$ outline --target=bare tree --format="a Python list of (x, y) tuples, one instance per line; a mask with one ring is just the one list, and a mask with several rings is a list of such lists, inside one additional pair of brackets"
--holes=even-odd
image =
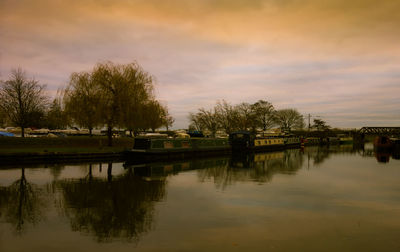
[(28, 79), (25, 72), (20, 68), (11, 71), (10, 79), (1, 83), (0, 92), (0, 106), (7, 116), (12, 124), (21, 127), (21, 137), (25, 136), (24, 128), (29, 127), (34, 119), (32, 115), (39, 112), (43, 112), (47, 104), (47, 98), (44, 94), (45, 86), (39, 84), (35, 79)]
[(189, 119), (190, 123), (189, 126), (189, 130), (195, 130), (200, 131), (204, 130), (202, 123), (201, 125), (200, 117), (199, 115), (194, 113), (190, 113), (189, 115)]
[(318, 131), (322, 131), (329, 130), (330, 126), (324, 121), (320, 119), (314, 119), (313, 121), (314, 123), (312, 127), (317, 129)]
[(238, 118), (237, 123), (239, 127), (240, 130), (250, 130), (255, 131), (256, 129), (255, 113), (254, 112), (251, 105), (248, 103), (243, 102), (243, 103), (236, 105), (235, 108), (238, 114)]
[(165, 111), (164, 122), (164, 127), (165, 125), (167, 132), (171, 126), (172, 128), (172, 126), (175, 121), (175, 119), (171, 116), (173, 115), (170, 115), (167, 107), (166, 106), (164, 107)]
[(264, 131), (272, 127), (274, 123), (274, 108), (272, 104), (267, 101), (261, 100), (260, 100), (252, 105), (251, 106), (253, 111), (255, 115), (255, 122), (257, 126), (258, 127), (262, 128), (263, 132)]
[(292, 128), (296, 128), (299, 129), (304, 128), (304, 124), (305, 125), (303, 116), (295, 109), (283, 109), (276, 111), (275, 116), (274, 116), (276, 124), (280, 125), (281, 129), (284, 131), (288, 131), (290, 132)]
[(239, 114), (235, 107), (230, 104), (224, 100), (222, 100), (222, 102), (218, 101), (215, 107), (216, 117), (217, 115), (218, 122), (221, 128), (225, 130), (225, 132), (229, 134), (237, 130), (238, 130), (238, 123), (237, 125)]
[(198, 113), (194, 114), (191, 113), (189, 117), (190, 120), (192, 125), (196, 127), (197, 129), (202, 130), (206, 129), (210, 131), (212, 137), (215, 137), (217, 131), (220, 127), (219, 121), (217, 116), (216, 113), (215, 108), (210, 110), (205, 110), (204, 108), (200, 108), (202, 109), (199, 109)]

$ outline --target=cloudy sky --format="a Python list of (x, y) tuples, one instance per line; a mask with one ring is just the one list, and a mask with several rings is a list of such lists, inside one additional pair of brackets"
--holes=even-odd
[(47, 85), (50, 95), (66, 85), (72, 72), (90, 71), (96, 63), (110, 60), (116, 63), (128, 63), (136, 61), (147, 71), (156, 77), (156, 97), (168, 105), (172, 115), (177, 119), (174, 128), (188, 127), (187, 115), (201, 107), (212, 108), (218, 100), (224, 99), (233, 104), (244, 102), (253, 103), (260, 99), (270, 101), (276, 109), (297, 108), (301, 113), (320, 117), (334, 127), (389, 126), (400, 126), (400, 1), (394, 0), (178, 0), (0, 0), (0, 79), (7, 79), (12, 68), (21, 67), (31, 76)]

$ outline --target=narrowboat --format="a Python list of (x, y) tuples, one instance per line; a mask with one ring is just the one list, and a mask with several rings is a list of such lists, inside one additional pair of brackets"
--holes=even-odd
[(328, 137), (327, 140), (328, 144), (331, 145), (340, 144), (340, 138), (338, 137)]
[(339, 143), (342, 144), (349, 144), (353, 143), (353, 137), (343, 134), (339, 134), (338, 136), (339, 140)]
[(125, 157), (129, 160), (136, 160), (141, 162), (180, 159), (221, 154), (228, 154), (231, 150), (228, 139), (210, 138), (162, 138), (140, 137), (135, 138), (133, 149), (125, 152)]
[(377, 136), (374, 140), (373, 144), (375, 149), (378, 150), (390, 150), (394, 147), (394, 143), (389, 137), (385, 136)]
[(390, 140), (393, 144), (395, 148), (399, 148), (400, 146), (400, 138), (396, 138), (392, 137), (394, 138), (390, 138)]
[(320, 138), (316, 137), (308, 137), (306, 138), (302, 138), (301, 140), (301, 144), (302, 146), (306, 146), (319, 145), (321, 141), (320, 142)]
[(274, 136), (268, 137), (256, 137), (256, 135), (250, 132), (246, 131), (240, 131), (229, 134), (229, 141), (233, 151), (256, 151), (277, 150), (284, 149), (285, 145), (283, 137)]
[(284, 136), (284, 143), (286, 147), (291, 148), (295, 148), (300, 147), (301, 143), (301, 139), (299, 137), (293, 136)]

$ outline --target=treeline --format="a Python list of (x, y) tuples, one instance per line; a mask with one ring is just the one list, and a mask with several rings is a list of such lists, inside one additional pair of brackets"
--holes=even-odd
[(190, 123), (189, 129), (194, 130), (208, 130), (213, 137), (218, 130), (223, 130), (228, 134), (235, 131), (250, 131), (254, 132), (261, 131), (265, 131), (275, 126), (280, 127), (282, 131), (289, 132), (293, 129), (302, 129), (305, 125), (303, 116), (295, 109), (287, 109), (275, 110), (274, 106), (269, 102), (264, 100), (260, 100), (253, 104), (247, 103), (241, 103), (233, 106), (224, 100), (221, 102), (217, 102), (213, 108), (209, 110), (202, 108), (195, 113), (190, 113), (189, 117)]
[(112, 132), (114, 128), (122, 128), (128, 130), (133, 134), (150, 129), (153, 131), (165, 125), (167, 129), (172, 126), (174, 119), (169, 115), (167, 107), (159, 102), (154, 95), (154, 78), (136, 63), (122, 65), (108, 62), (97, 64), (92, 71), (75, 73), (71, 74), (68, 85), (51, 103), (45, 93), (45, 86), (39, 84), (35, 79), (28, 79), (26, 75), (21, 69), (13, 70), (9, 80), (1, 82), (0, 93), (0, 124), (5, 125), (19, 126), (22, 130), (22, 136), (24, 136), (24, 128), (31, 127), (40, 128), (45, 127), (51, 129), (63, 129), (69, 126), (77, 126), (89, 129), (90, 133), (97, 127), (106, 127), (110, 146), (112, 143)]

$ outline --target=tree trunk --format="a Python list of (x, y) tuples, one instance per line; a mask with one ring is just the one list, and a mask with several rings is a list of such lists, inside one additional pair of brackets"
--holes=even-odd
[(112, 180), (112, 163), (108, 163), (107, 176), (108, 183), (109, 182), (113, 181)]
[(24, 126), (21, 126), (21, 136), (24, 137), (25, 137), (25, 135)]
[(92, 170), (92, 164), (89, 164), (89, 171), (88, 175), (89, 181), (91, 181), (93, 177)]
[(93, 136), (92, 133), (93, 128), (89, 128), (89, 134), (91, 138)]
[(112, 146), (112, 128), (109, 124), (107, 129), (108, 141), (108, 146)]

